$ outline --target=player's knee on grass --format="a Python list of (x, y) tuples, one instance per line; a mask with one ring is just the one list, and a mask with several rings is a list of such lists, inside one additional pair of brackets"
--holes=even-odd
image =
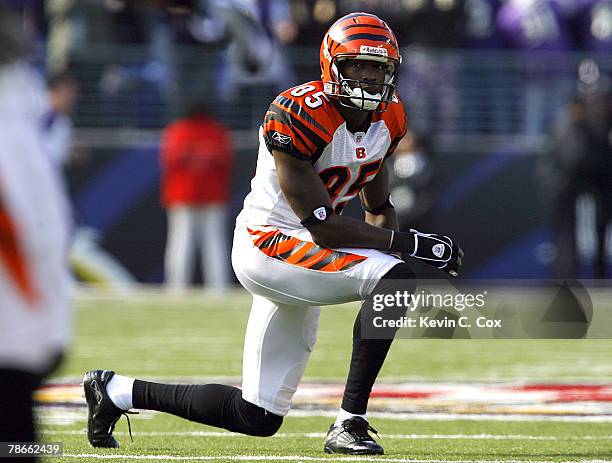
[(266, 437), (274, 435), (282, 425), (283, 417), (272, 413), (242, 398), (242, 390), (231, 386), (215, 384), (195, 386), (196, 397), (191, 403), (189, 419), (206, 424), (226, 429), (230, 431), (252, 436)]

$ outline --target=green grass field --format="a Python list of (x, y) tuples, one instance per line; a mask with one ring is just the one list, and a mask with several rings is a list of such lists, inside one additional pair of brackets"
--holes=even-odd
[[(198, 294), (177, 298), (154, 292), (145, 292), (127, 296), (111, 296), (98, 293), (80, 293), (77, 298), (75, 335), (72, 351), (52, 381), (77, 383), (87, 369), (106, 368), (137, 378), (186, 382), (221, 381), (240, 383), (242, 340), (250, 304), (249, 296), (240, 291), (224, 297)], [(478, 417), (408, 414), (371, 416), (371, 424), (379, 430), (386, 456), (373, 458), (350, 458), (346, 461), (441, 462), (468, 461), (555, 461), (612, 460), (612, 420), (609, 415), (601, 416), (599, 421), (585, 421), (578, 416), (569, 420), (562, 413), (547, 419), (526, 415), (524, 420), (488, 415)], [(84, 401), (75, 407), (40, 407), (41, 435), (44, 440), (64, 443), (65, 457), (49, 461), (75, 462), (126, 461), (277, 461), (304, 462), (343, 458), (322, 454), (323, 436), (333, 418), (333, 411), (339, 404), (339, 398), (321, 411), (289, 415), (277, 436), (265, 439), (240, 436), (162, 414), (147, 412), (131, 417), (134, 442), (130, 442), (125, 418), (118, 423), (116, 435), (123, 447), (112, 451), (91, 448), (87, 443)], [(380, 377), (381, 384), (396, 382), (414, 382), (425, 386), (446, 383), (472, 384), (527, 383), (612, 383), (611, 340), (407, 340), (399, 339), (394, 345)], [(343, 383), (347, 371), (353, 320), (358, 308), (356, 303), (325, 308), (322, 312), (318, 342), (306, 373), (305, 381)], [(393, 401), (385, 410), (393, 412)], [(590, 402), (575, 405), (587, 407)]]

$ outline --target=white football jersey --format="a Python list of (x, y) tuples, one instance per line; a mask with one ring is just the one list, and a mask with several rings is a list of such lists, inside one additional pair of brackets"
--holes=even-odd
[(301, 159), (309, 160), (323, 182), (330, 196), (335, 213), (340, 213), (347, 202), (356, 197), (363, 186), (374, 178), (383, 166), (384, 159), (391, 154), (407, 130), (406, 117), (403, 105), (396, 95), (385, 113), (373, 113), (371, 123), (366, 132), (351, 133), (339, 111), (323, 91), (323, 82), (314, 81), (290, 89), (280, 94), (271, 104), (259, 132), (259, 149), (256, 172), (251, 184), (251, 191), (245, 200), (243, 209), (237, 219), (237, 225), (277, 227), (292, 235), (305, 230), (280, 189), (272, 152), (273, 148), (282, 151)]
[(0, 66), (0, 368), (15, 368), (39, 373), (45, 370), (55, 355), (64, 350), (70, 337), (69, 278), (67, 256), (69, 233), (69, 206), (56, 168), (44, 147), (43, 116), (48, 109), (46, 90), (40, 78), (24, 62)]

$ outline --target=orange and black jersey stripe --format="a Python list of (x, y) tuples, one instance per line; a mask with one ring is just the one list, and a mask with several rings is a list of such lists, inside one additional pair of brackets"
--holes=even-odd
[[(280, 94), (271, 104), (265, 116), (263, 126), (263, 135), (268, 151), (275, 149), (288, 153), (296, 158), (316, 162), (327, 145), (331, 143), (335, 132), (345, 121), (333, 103), (323, 93), (323, 83), (319, 81), (312, 81), (288, 90)], [(385, 113), (373, 113), (372, 122), (384, 120), (391, 134), (392, 142), (387, 154), (391, 154), (407, 130), (407, 120), (403, 105), (398, 98), (397, 103), (391, 103)]]
[(248, 228), (249, 232), (255, 245), (266, 255), (294, 266), (324, 272), (336, 272), (350, 269), (367, 259), (367, 257), (345, 252), (332, 250), (319, 246), (314, 243), (285, 235), (277, 229), (267, 230), (256, 230)]
[[(332, 141), (334, 132), (344, 121), (332, 103), (320, 94), (316, 96), (317, 92), (322, 92), (323, 86), (322, 81), (314, 81), (288, 90), (280, 94), (271, 104), (265, 116), (263, 126), (264, 139), (267, 147), (270, 152), (274, 149), (286, 152), (300, 159), (309, 160), (317, 159), (325, 147)], [(311, 104), (314, 108), (308, 107), (306, 97)]]

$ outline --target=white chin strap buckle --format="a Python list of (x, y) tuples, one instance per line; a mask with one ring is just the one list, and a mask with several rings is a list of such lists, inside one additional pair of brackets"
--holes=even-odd
[(357, 87), (349, 91), (350, 99), (351, 102), (360, 109), (372, 111), (377, 109), (382, 99), (382, 93), (371, 94), (361, 88)]

